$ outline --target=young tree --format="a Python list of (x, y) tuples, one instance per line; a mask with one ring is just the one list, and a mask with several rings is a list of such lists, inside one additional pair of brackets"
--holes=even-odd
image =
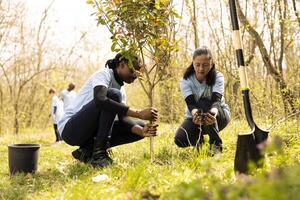
[[(141, 1), (123, 0), (91, 0), (87, 2), (97, 7), (96, 15), (98, 18), (98, 23), (107, 26), (112, 35), (112, 43), (111, 50), (117, 52), (123, 52), (124, 56), (131, 60), (133, 55), (137, 55), (141, 58), (143, 65), (144, 76), (139, 79), (142, 87), (148, 98), (149, 106), (154, 106), (154, 92), (157, 85), (168, 76), (167, 69), (170, 65), (172, 53), (177, 50), (177, 42), (173, 33), (176, 23), (175, 18), (178, 17), (170, 0), (145, 0)], [(153, 137), (150, 137), (150, 147), (151, 161), (154, 161)]]

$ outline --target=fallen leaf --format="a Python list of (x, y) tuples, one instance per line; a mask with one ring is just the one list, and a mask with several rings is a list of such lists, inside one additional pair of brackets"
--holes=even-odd
[(92, 178), (92, 181), (95, 182), (99, 182), (104, 181), (109, 179), (109, 177), (105, 174), (102, 174), (98, 175)]

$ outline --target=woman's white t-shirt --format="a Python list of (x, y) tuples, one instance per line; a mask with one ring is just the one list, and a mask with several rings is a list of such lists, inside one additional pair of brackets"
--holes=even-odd
[[(230, 116), (230, 111), (229, 106), (225, 103), (224, 92), (224, 77), (222, 73), (217, 71), (216, 76), (216, 81), (214, 85), (212, 86), (208, 86), (205, 82), (201, 83), (198, 81), (195, 74), (193, 74), (189, 77), (186, 79), (182, 79), (180, 82), (180, 87), (182, 95), (184, 99), (189, 96), (192, 95), (194, 96), (196, 101), (198, 101), (201, 97), (205, 97), (206, 98), (211, 99), (212, 92), (216, 92), (223, 95), (222, 96), (221, 103), (221, 107), (227, 115), (229, 118)], [(185, 118), (192, 118), (192, 115), (187, 107), (186, 106), (185, 114)]]
[(76, 96), (67, 108), (66, 107), (65, 113), (63, 117), (58, 123), (58, 130), (61, 135), (66, 124), (71, 117), (75, 114), (82, 109), (82, 107), (92, 101), (94, 97), (94, 87), (102, 85), (103, 86), (107, 87), (108, 89), (113, 88), (118, 89), (121, 91), (122, 97), (122, 102), (126, 104), (126, 96), (124, 88), (116, 81), (113, 70), (108, 68), (104, 68), (94, 73), (84, 84), (79, 91)]

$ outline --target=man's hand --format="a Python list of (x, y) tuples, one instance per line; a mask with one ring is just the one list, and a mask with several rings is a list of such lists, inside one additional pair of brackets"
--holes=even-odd
[(157, 112), (158, 114), (158, 112), (156, 108), (147, 108), (138, 112), (140, 113), (138, 114), (139, 118), (145, 120), (156, 121), (158, 116)]
[(156, 136), (157, 132), (157, 129), (158, 125), (156, 124), (147, 124), (143, 127), (142, 134), (141, 136), (143, 137), (147, 137)]

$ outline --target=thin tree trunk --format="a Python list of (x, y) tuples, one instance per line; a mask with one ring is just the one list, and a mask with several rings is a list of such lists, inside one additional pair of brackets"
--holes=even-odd
[(2, 120), (3, 122), (2, 116), (4, 112), (3, 107), (3, 94), (2, 85), (0, 85), (0, 135), (2, 133), (3, 127), (3, 123)]
[(193, 8), (193, 12), (192, 21), (194, 32), (194, 42), (195, 48), (196, 50), (199, 46), (199, 39), (198, 32), (197, 17), (197, 9), (195, 0), (192, 0)]
[(197, 20), (197, 11), (196, 4), (195, 0), (191, 0), (192, 2), (192, 6), (190, 5), (190, 1), (188, 0), (186, 0), (186, 4), (188, 9), (191, 14), (190, 18), (192, 25), (194, 37), (194, 45), (195, 49), (199, 47), (199, 41), (198, 30), (197, 25), (198, 27)]
[[(154, 103), (153, 104), (154, 100), (154, 87), (151, 85), (149, 85), (148, 98), (149, 103), (149, 107), (153, 107)], [(151, 135), (151, 137), (149, 137), (150, 143), (150, 156), (151, 162), (152, 164), (155, 160), (154, 149), (154, 139)], [(154, 122), (150, 121), (151, 124)]]
[(19, 113), (18, 104), (19, 103), (15, 102), (14, 107), (14, 132), (17, 136), (19, 132), (19, 121), (18, 117)]
[[(283, 10), (282, 9), (281, 1), (278, 1), (279, 12), (279, 16), (280, 32), (280, 50), (278, 62), (278, 69), (282, 80), (284, 80), (283, 69), (283, 64), (282, 66), (283, 61), (285, 41), (285, 35), (286, 31), (285, 27), (286, 13), (286, 8), (287, 4), (286, 0), (283, 0), (284, 3)], [(286, 115), (288, 112), (288, 106), (285, 104), (284, 106)], [(284, 96), (281, 97), (284, 98)], [(285, 99), (282, 100), (285, 101)]]
[(296, 1), (294, 0), (292, 0), (293, 5), (293, 9), (296, 17), (299, 24), (299, 28), (300, 26), (300, 16), (297, 10), (296, 3)]

